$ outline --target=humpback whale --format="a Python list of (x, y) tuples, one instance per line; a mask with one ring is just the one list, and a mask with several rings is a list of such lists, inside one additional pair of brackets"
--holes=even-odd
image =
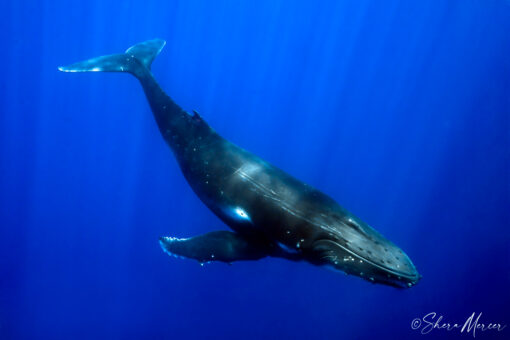
[(413, 287), (421, 277), (409, 258), (402, 250), (360, 219), (342, 207), (327, 195), (297, 179), (253, 154), (228, 141), (210, 127), (196, 111), (190, 114), (177, 105), (159, 86), (151, 71), (151, 65), (166, 43), (160, 39), (154, 39), (131, 46), (125, 53), (102, 56), (58, 68), (64, 72), (128, 72), (138, 79), (144, 91), (161, 134), (173, 153), (185, 178), (197, 196), (218, 217), (233, 231), (213, 231), (202, 235), (186, 238), (160, 237), (160, 246), (170, 255), (197, 260), (201, 263), (216, 261), (229, 263), (242, 260), (256, 260), (266, 257), (277, 257), (295, 261), (305, 261), (318, 266), (328, 266), (374, 283), (379, 283), (401, 288)]

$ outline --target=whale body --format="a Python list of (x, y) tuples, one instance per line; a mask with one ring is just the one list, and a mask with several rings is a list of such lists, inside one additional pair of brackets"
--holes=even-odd
[(133, 46), (124, 53), (98, 57), (59, 68), (62, 72), (126, 72), (135, 76), (141, 83), (162, 136), (172, 150), (186, 179), (196, 194), (206, 206), (233, 231), (216, 231), (188, 238), (160, 237), (160, 244), (168, 254), (197, 260), (202, 263), (215, 261), (230, 262), (245, 260), (257, 260), (268, 256), (285, 258), (294, 261), (305, 261), (320, 266), (329, 266), (372, 282), (403, 288), (413, 287), (421, 277), (409, 258), (402, 250), (360, 219), (342, 207), (327, 195), (297, 179), (253, 154), (233, 144), (214, 131), (197, 112), (190, 114), (183, 110), (162, 90), (151, 73), (150, 66), (165, 44), (164, 40), (154, 39)]

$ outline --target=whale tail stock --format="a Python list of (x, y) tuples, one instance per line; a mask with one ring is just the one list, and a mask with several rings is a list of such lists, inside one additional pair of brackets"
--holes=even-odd
[(138, 78), (142, 77), (149, 70), (152, 63), (155, 58), (160, 52), (166, 43), (163, 39), (153, 39), (135, 45), (127, 49), (125, 53), (108, 55), (94, 58), (72, 64), (71, 65), (58, 67), (61, 72), (127, 72), (132, 74)]

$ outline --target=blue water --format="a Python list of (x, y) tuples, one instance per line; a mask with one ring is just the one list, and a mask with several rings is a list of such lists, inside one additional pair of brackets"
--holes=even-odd
[[(199, 1), (22, 1), (8, 0), (0, 3), (1, 66), (0, 96), (0, 339), (372, 339), (423, 338), (419, 331), (411, 330), (411, 321), (433, 311), (449, 322), (462, 322), (474, 312), (482, 312), (482, 321), (509, 324), (507, 330), (476, 333), (476, 338), (508, 338), (510, 333), (510, 54), (510, 2), (493, 0), (435, 1)], [(328, 194), (405, 250), (424, 278), (410, 290), (398, 290), (306, 264), (268, 258), (259, 261), (199, 266), (195, 261), (170, 258), (159, 249), (159, 236), (189, 236), (226, 228), (195, 196), (182, 176), (171, 153), (160, 136), (140, 86), (134, 78), (123, 74), (63, 74), (56, 67), (92, 57), (120, 52), (135, 43), (156, 37), (167, 39), (167, 45), (152, 67), (163, 88), (186, 110), (196, 109), (220, 134)], [(428, 337), (460, 337), (460, 331), (435, 330)]]

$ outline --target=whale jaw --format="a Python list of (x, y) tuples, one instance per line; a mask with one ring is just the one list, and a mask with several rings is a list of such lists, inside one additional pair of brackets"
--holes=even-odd
[(339, 242), (326, 239), (316, 241), (313, 245), (315, 255), (314, 264), (329, 266), (336, 270), (342, 271), (347, 274), (357, 276), (372, 283), (376, 283), (383, 284), (399, 288), (410, 288), (417, 284), (421, 277), (413, 264), (405, 253), (391, 243), (392, 248), (397, 248), (400, 255), (398, 263), (386, 264), (383, 258), (369, 257), (365, 256), (359, 252), (352, 251), (347, 247)]

